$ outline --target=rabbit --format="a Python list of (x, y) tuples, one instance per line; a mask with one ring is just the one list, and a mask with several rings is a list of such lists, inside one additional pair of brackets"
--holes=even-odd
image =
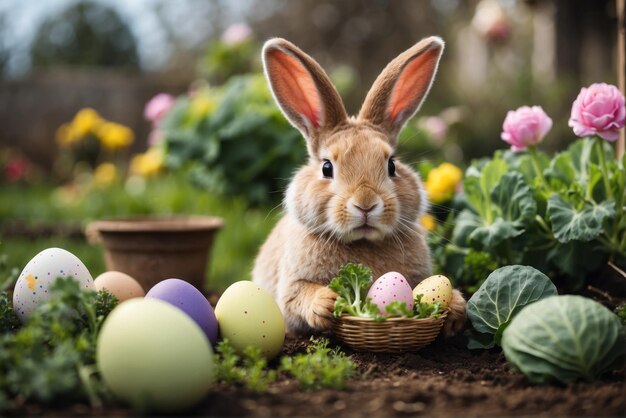
[[(284, 200), (285, 213), (261, 247), (253, 268), (253, 282), (264, 288), (274, 296), (284, 316), (287, 333), (293, 335), (329, 332), (333, 325), (333, 309), (337, 294), (326, 286), (346, 262), (361, 263), (371, 268), (375, 278), (389, 271), (401, 272), (413, 286), (431, 274), (431, 257), (425, 238), (426, 232), (418, 221), (428, 208), (427, 195), (418, 174), (408, 166), (400, 162), (394, 154), (400, 129), (415, 114), (431, 87), (445, 45), (440, 37), (430, 37), (422, 40), (390, 62), (378, 77), (367, 95), (358, 116), (348, 117), (341, 98), (327, 75), (317, 62), (287, 40), (276, 38), (267, 41), (262, 50), (264, 71), (273, 96), (286, 118), (305, 137), (309, 158), (308, 163), (297, 170), (287, 189)], [(459, 290), (454, 290), (444, 331), (451, 333), (460, 331), (466, 319), (466, 303)]]

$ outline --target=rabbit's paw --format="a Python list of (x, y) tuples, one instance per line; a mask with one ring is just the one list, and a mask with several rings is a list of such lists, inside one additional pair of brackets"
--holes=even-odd
[(314, 329), (319, 331), (330, 330), (333, 323), (333, 309), (338, 295), (333, 291), (326, 287), (320, 287), (315, 291), (313, 301), (309, 306), (306, 316), (306, 320), (309, 326)]
[(460, 332), (463, 328), (467, 318), (466, 309), (466, 302), (459, 290), (453, 289), (452, 298), (448, 307), (449, 309), (448, 315), (443, 327), (444, 333), (447, 335), (452, 335)]

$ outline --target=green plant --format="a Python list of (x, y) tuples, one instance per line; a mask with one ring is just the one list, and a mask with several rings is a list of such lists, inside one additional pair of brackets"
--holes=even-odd
[(106, 291), (95, 292), (81, 290), (76, 281), (70, 278), (58, 278), (51, 288), (52, 298), (38, 307), (27, 323), (20, 327), (14, 327), (12, 316), (5, 310), (1, 318), (3, 331), (0, 335), (0, 396), (5, 399), (4, 406), (9, 409), (11, 402), (7, 400), (19, 394), (24, 400), (44, 403), (63, 399), (72, 400), (88, 398), (93, 406), (101, 405), (103, 397), (107, 397), (108, 393), (98, 378), (95, 363), (95, 350), (97, 336), (101, 325), (107, 315), (118, 303), (117, 299)]
[(475, 331), (471, 336), (468, 347), (472, 349), (477, 348), (490, 348), (496, 345), (500, 345), (503, 333), (513, 319), (523, 307), (540, 299), (557, 294), (556, 288), (547, 276), (532, 267), (515, 265), (500, 268), (491, 273), (483, 284), (473, 296), (467, 301), (467, 314)]
[(238, 384), (243, 386), (250, 390), (261, 393), (266, 391), (269, 383), (275, 381), (276, 377), (276, 370), (267, 370), (267, 361), (261, 354), (260, 349), (250, 346), (245, 349), (242, 357), (239, 356), (227, 339), (219, 342), (216, 347), (215, 360), (216, 379), (220, 382), (227, 384)]
[(624, 325), (626, 326), (626, 304), (619, 305), (621, 306), (616, 307), (615, 312), (621, 320)]
[(332, 290), (338, 294), (334, 309), (334, 316), (339, 317), (345, 314), (353, 316), (368, 317), (376, 320), (380, 320), (384, 319), (380, 313), (378, 307), (367, 297), (367, 293), (372, 283), (373, 279), (371, 270), (367, 267), (360, 264), (352, 263), (346, 263), (339, 271), (336, 276), (331, 281), (328, 286)]
[[(0, 253), (0, 291), (4, 291), (11, 286), (16, 282), (19, 274), (19, 269), (16, 267), (10, 266), (8, 260), (10, 259), (6, 253)], [(0, 242), (1, 247), (4, 243)]]
[(568, 383), (578, 379), (593, 380), (605, 372), (620, 364), (626, 352), (626, 331), (618, 317), (605, 307), (594, 301), (580, 296), (567, 295), (550, 297), (525, 307), (513, 320), (503, 334), (502, 347), (507, 360), (534, 382), (541, 382), (552, 380)]
[(187, 169), (191, 180), (214, 193), (241, 194), (246, 196), (250, 202), (257, 203), (279, 200), (283, 189), (295, 168), (305, 160), (305, 147), (298, 131), (289, 125), (273, 101), (262, 74), (233, 77), (224, 86), (201, 90), (190, 97), (181, 97), (160, 123), (166, 152), (166, 166), (174, 170)]
[(16, 330), (21, 324), (19, 319), (13, 310), (12, 305), (6, 292), (0, 292), (0, 334), (10, 332)]
[[(318, 339), (311, 337), (311, 344), (307, 349), (306, 354), (297, 354), (293, 357), (282, 356), (278, 371), (293, 375), (304, 389), (320, 389), (325, 388), (344, 389), (346, 380), (354, 376), (356, 372), (356, 367), (352, 360), (337, 348), (332, 349), (328, 347), (329, 341), (323, 338)], [(269, 368), (266, 360), (261, 354), (259, 349), (251, 346), (246, 347), (242, 356), (238, 355), (228, 340), (222, 340), (217, 344), (215, 354), (216, 378), (219, 382), (230, 385), (237, 384), (255, 392), (262, 393), (266, 391), (269, 384), (275, 381), (277, 377), (277, 371)]]
[(221, 84), (229, 78), (235, 75), (248, 73), (259, 70), (261, 66), (258, 57), (260, 57), (260, 46), (250, 37), (235, 43), (229, 43), (222, 40), (217, 40), (210, 43), (207, 48), (201, 62), (201, 71), (208, 79), (213, 84)]
[[(464, 182), (466, 208), (462, 210), (437, 232), (450, 242), (432, 241), (441, 246), (434, 249), (437, 268), (455, 277), (478, 279), (472, 270), (493, 263), (499, 266), (514, 264), (530, 265), (542, 271), (551, 272), (569, 288), (578, 289), (590, 274), (596, 274), (609, 260), (619, 266), (626, 266), (626, 172), (623, 161), (616, 160), (613, 150), (608, 144), (585, 138), (575, 142), (565, 151), (557, 154), (552, 159), (537, 151), (518, 153), (497, 151), (493, 158), (476, 161), (467, 169)], [(477, 260), (472, 252), (488, 253), (491, 259)]]
[(388, 316), (395, 317), (418, 318), (438, 317), (441, 311), (441, 302), (430, 303), (422, 302), (423, 295), (417, 294), (415, 297), (414, 309), (409, 310), (405, 302), (395, 301), (388, 304), (385, 308), (387, 312)]
[(286, 356), (281, 359), (280, 370), (294, 376), (298, 381), (301, 387), (309, 390), (327, 388), (341, 390), (345, 388), (346, 381), (356, 375), (356, 366), (353, 361), (337, 348), (332, 349), (328, 347), (329, 341), (323, 337), (318, 339), (311, 337), (311, 344), (307, 349), (306, 354), (297, 354), (291, 358)]

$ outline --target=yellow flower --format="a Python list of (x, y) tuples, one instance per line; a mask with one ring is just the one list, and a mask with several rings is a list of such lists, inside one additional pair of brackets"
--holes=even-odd
[(164, 157), (162, 151), (158, 148), (152, 148), (142, 154), (138, 154), (131, 159), (130, 168), (131, 173), (146, 177), (154, 176), (160, 172), (164, 165)]
[(190, 116), (194, 119), (200, 119), (205, 117), (209, 114), (214, 111), (217, 105), (217, 102), (214, 97), (212, 97), (205, 93), (200, 93), (191, 101), (189, 111)]
[(104, 122), (98, 130), (98, 136), (105, 149), (113, 151), (127, 147), (134, 141), (134, 135), (131, 129), (121, 124), (110, 122)]
[(71, 124), (72, 129), (79, 138), (85, 136), (89, 134), (93, 134), (98, 129), (102, 122), (102, 120), (98, 113), (94, 109), (88, 108), (84, 108), (77, 113), (74, 118)]
[(94, 181), (97, 186), (105, 188), (110, 186), (116, 181), (117, 177), (117, 170), (115, 165), (111, 163), (102, 163), (95, 169), (93, 177)]
[(434, 203), (442, 203), (452, 198), (458, 184), (462, 179), (462, 171), (457, 167), (452, 164), (446, 162), (431, 170), (428, 175), (425, 185), (428, 195), (430, 201)]
[(436, 220), (433, 216), (429, 214), (426, 214), (421, 217), (420, 222), (425, 229), (429, 231), (434, 231), (436, 226)]
[(77, 135), (71, 124), (65, 123), (58, 128), (56, 132), (56, 140), (58, 144), (62, 147), (68, 147), (81, 139), (81, 137)]

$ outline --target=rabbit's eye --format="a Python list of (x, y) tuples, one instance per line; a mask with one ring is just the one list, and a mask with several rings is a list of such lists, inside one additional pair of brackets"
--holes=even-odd
[(388, 172), (390, 177), (395, 177), (396, 173), (396, 168), (393, 159), (389, 159), (388, 164)]
[(332, 163), (328, 160), (324, 160), (324, 162), (322, 168), (322, 172), (324, 177), (327, 178), (333, 178), (333, 167)]

